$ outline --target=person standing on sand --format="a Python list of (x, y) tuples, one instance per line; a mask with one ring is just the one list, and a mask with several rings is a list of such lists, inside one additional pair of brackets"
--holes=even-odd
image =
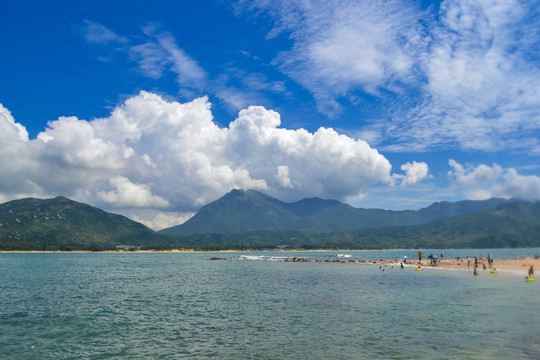
[(420, 262), (421, 260), (423, 253), (419, 251), (418, 254), (418, 258)]

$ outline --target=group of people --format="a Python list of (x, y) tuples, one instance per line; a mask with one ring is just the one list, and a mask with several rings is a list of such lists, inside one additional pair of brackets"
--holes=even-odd
[[(474, 260), (473, 267), (473, 275), (479, 275), (478, 269), (479, 265), (479, 261), (478, 257), (474, 256), (473, 258), (467, 257), (466, 260), (470, 270), (472, 260)], [(493, 258), (489, 253), (486, 258), (489, 269), (491, 269), (491, 273), (496, 274), (497, 272), (493, 266), (494, 262)], [(430, 261), (430, 266), (435, 266), (439, 258), (435, 255), (431, 254), (426, 258)], [(528, 271), (527, 281), (530, 282), (534, 281), (534, 270), (532, 264)], [(418, 253), (418, 268), (415, 270), (420, 270), (423, 254), (420, 250)], [(403, 263), (406, 263), (408, 257), (404, 256), (404, 259), (401, 264), (400, 264), (403, 269)], [(482, 264), (484, 270), (487, 270), (485, 262), (481, 261), (480, 263)], [(444, 254), (441, 252), (440, 257), (441, 261), (444, 257)], [(460, 261), (460, 257), (455, 257), (458, 262)], [(484, 261), (484, 258), (480, 259)]]
[[(496, 271), (493, 267), (493, 258), (489, 253), (487, 256), (487, 260), (489, 268), (491, 269), (491, 273), (496, 273)], [(478, 275), (478, 259), (475, 255), (474, 257), (474, 266), (473, 275)], [(469, 269), (471, 260), (468, 256), (467, 258), (468, 264)], [(486, 266), (484, 262), (482, 262), (483, 269), (486, 270)]]
[[(431, 266), (435, 266), (439, 258), (431, 253), (427, 258), (430, 260), (430, 264)], [(419, 262), (421, 262), (423, 254), (423, 253), (419, 251), (418, 254), (418, 258)], [(440, 257), (441, 261), (444, 257), (444, 253), (442, 252), (441, 252)]]

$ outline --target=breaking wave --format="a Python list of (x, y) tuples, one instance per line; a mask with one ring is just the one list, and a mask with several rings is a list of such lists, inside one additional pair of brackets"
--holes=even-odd
[(283, 261), (287, 258), (285, 257), (271, 256), (263, 255), (241, 255), (239, 260), (244, 260), (263, 261)]

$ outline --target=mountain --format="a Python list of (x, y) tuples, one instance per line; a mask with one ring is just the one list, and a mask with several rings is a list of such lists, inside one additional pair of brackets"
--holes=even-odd
[(502, 199), (493, 199), (482, 201), (439, 202), (418, 211), (407, 210), (403, 211), (396, 211), (376, 209), (357, 209), (347, 204), (334, 200), (325, 200), (318, 198), (305, 199), (292, 203), (286, 203), (254, 190), (234, 190), (219, 199), (205, 206), (194, 216), (183, 224), (158, 231), (164, 235), (219, 234), (231, 234), (265, 230), (277, 231), (327, 232), (398, 226), (404, 226), (424, 224), (437, 219), (491, 208), (506, 201)]
[(280, 245), (286, 245), (292, 249), (388, 249), (411, 248), (488, 248), (521, 247), (540, 247), (540, 202), (533, 203), (521, 201), (510, 201), (485, 210), (443, 218), (422, 225), (373, 228), (350, 231), (320, 232), (306, 232), (291, 230), (274, 231), (266, 230), (252, 231), (240, 234), (195, 234), (181, 239), (176, 245), (206, 250), (274, 248)]
[(197, 233), (229, 233), (242, 232), (254, 229), (258, 229), (273, 228), (277, 229), (286, 228), (291, 222), (291, 213), (284, 208), (286, 204), (254, 190), (246, 191), (234, 190), (221, 198), (201, 208), (197, 214), (182, 225), (159, 231), (160, 234), (178, 234), (183, 235)]
[(32, 198), (11, 201), (0, 205), (0, 249), (13, 249), (44, 250), (67, 250), (88, 249), (99, 250), (116, 248), (116, 245), (131, 245), (136, 246), (162, 243), (163, 239), (152, 230), (123, 216), (112, 214), (86, 204), (73, 201), (63, 197), (55, 197), (57, 198), (44, 200)]
[(285, 203), (256, 191), (234, 190), (218, 200), (203, 207), (199, 213), (182, 226), (169, 229), (185, 231), (185, 235), (163, 231), (159, 234), (144, 226), (119, 215), (111, 214), (97, 208), (61, 197), (43, 200), (29, 198), (0, 204), (0, 250), (97, 250), (114, 249), (119, 245), (159, 249), (184, 248), (208, 250), (227, 249), (248, 249), (271, 248), (283, 244), (295, 249), (377, 249), (400, 248), (476, 248), (540, 246), (540, 202), (510, 201), (495, 199), (485, 201), (439, 202), (418, 211), (392, 211), (376, 209), (357, 209), (338, 201), (315, 198), (305, 199), (292, 203)]

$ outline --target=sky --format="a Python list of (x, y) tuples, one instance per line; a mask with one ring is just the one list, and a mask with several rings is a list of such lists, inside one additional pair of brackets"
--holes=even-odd
[(184, 222), (206, 204), (234, 189), (255, 189), (286, 202), (312, 197), (341, 200), (359, 208), (419, 209), (437, 201), (480, 200), (495, 197), (540, 200), (540, 1), (518, 0), (373, 1), (369, 0), (318, 0), (78, 1), (51, 1), (4, 0), (0, 6), (0, 202), (27, 197), (48, 198), (61, 195), (125, 216), (158, 230)]

